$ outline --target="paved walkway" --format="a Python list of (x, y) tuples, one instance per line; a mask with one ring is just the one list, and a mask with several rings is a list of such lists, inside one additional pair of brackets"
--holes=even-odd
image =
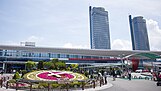
[(104, 85), (100, 87), (101, 86), (94, 87), (96, 88), (91, 88), (83, 90), (73, 90), (76, 91), (98, 91), (102, 90), (107, 89), (113, 86), (110, 82), (109, 84), (109, 80), (107, 84), (108, 85)]
[(150, 80), (138, 79), (134, 79), (130, 81), (129, 80), (121, 79), (117, 78), (116, 81), (112, 81), (112, 78), (109, 78), (110, 83), (114, 85), (110, 88), (107, 88), (103, 90), (99, 90), (102, 91), (161, 91), (161, 86), (157, 86), (156, 83), (156, 82)]

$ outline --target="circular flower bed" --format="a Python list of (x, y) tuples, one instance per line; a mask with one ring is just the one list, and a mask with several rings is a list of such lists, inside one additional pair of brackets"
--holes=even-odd
[(74, 73), (69, 71), (63, 71), (49, 70), (42, 70), (40, 71), (36, 71), (28, 73), (24, 75), (24, 78), (28, 80), (34, 80), (38, 81), (36, 80), (41, 81), (52, 81), (67, 80), (71, 81), (76, 80), (86, 80), (87, 78), (83, 75), (78, 73)]

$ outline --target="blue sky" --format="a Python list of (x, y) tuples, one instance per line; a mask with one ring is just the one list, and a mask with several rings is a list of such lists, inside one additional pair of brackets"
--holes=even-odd
[(36, 42), (36, 46), (51, 47), (79, 48), (85, 48), (90, 49), (89, 22), (89, 13), (88, 9), (89, 5), (96, 7), (104, 7), (109, 13), (109, 20), (111, 40), (111, 46), (113, 50), (117, 49), (122, 50), (131, 50), (131, 40), (129, 27), (128, 20), (128, 16), (130, 13), (133, 17), (142, 15), (146, 19), (148, 31), (151, 50), (161, 50), (161, 9), (160, 0), (0, 0), (0, 44), (11, 45), (20, 45), (20, 42), (25, 41), (31, 41)]

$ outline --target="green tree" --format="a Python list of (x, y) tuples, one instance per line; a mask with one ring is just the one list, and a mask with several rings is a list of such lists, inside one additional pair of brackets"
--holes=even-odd
[(21, 77), (19, 74), (19, 72), (16, 72), (13, 77), (13, 79), (20, 79)]
[(36, 63), (32, 61), (27, 61), (26, 66), (27, 71), (28, 70), (32, 70), (36, 68)]
[(57, 69), (61, 70), (66, 69), (66, 65), (64, 61), (60, 61), (56, 62), (56, 65)]
[(78, 68), (79, 65), (77, 64), (72, 64), (70, 65), (72, 69), (74, 69)]
[(70, 71), (70, 67), (67, 67), (66, 70), (69, 71)]
[(57, 59), (52, 59), (51, 62), (52, 64), (51, 69), (53, 69), (57, 70), (58, 68), (56, 64), (58, 64), (56, 63), (60, 61)]
[(54, 63), (58, 62), (60, 60), (56, 59), (52, 59), (51, 62)]
[(26, 70), (22, 70), (21, 73), (22, 74), (21, 77), (25, 76), (23, 75), (27, 73), (27, 71)]
[(43, 69), (44, 65), (43, 62), (45, 61), (41, 60), (40, 60), (37, 65), (38, 70), (39, 69)]
[(50, 62), (43, 62), (43, 65), (45, 69), (50, 69), (52, 65), (52, 63)]
[(66, 67), (66, 63), (64, 61), (60, 61), (57, 59), (52, 59), (52, 60), (48, 62), (44, 62), (44, 64), (43, 62), (44, 68), (49, 69), (59, 70), (63, 70), (64, 69), (65, 71)]

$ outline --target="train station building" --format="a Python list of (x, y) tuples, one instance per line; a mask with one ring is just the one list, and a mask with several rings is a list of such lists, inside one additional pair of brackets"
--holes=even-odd
[(37, 62), (41, 60), (48, 61), (49, 61), (53, 58), (57, 58), (57, 59), (65, 61), (68, 64), (76, 63), (82, 65), (86, 65), (90, 67), (106, 66), (123, 65), (131, 65), (133, 70), (139, 69), (137, 68), (139, 67), (143, 67), (145, 63), (146, 65), (149, 64), (153, 66), (156, 63), (161, 62), (160, 57), (161, 59), (161, 51), (147, 51), (129, 50), (131, 51), (125, 50), (118, 50), (98, 49), (80, 49), (60, 48), (55, 48), (45, 47), (25, 46), (18, 46), (4, 45), (0, 45), (0, 67), (1, 71), (2, 69), (6, 72), (8, 72), (12, 69), (21, 69), (21, 70), (25, 69), (25, 63), (30, 60)]

